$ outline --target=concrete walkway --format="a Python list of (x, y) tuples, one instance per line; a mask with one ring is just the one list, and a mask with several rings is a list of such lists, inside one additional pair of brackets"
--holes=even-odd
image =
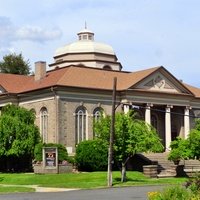
[(31, 188), (35, 189), (35, 192), (58, 192), (71, 191), (78, 190), (80, 189), (66, 188), (56, 188), (46, 187), (42, 187), (35, 185), (10, 185), (0, 184), (0, 186), (7, 187), (24, 187)]

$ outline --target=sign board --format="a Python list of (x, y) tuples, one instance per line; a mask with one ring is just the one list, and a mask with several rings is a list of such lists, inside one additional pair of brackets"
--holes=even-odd
[(58, 161), (58, 157), (57, 148), (55, 147), (44, 147), (43, 150), (43, 159), (45, 167), (52, 168), (56, 168), (57, 166)]

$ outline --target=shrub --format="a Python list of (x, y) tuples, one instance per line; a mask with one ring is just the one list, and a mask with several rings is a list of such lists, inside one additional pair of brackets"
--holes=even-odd
[(200, 194), (200, 174), (198, 173), (196, 173), (194, 177), (191, 178), (186, 182), (185, 187), (190, 189), (194, 194)]
[(185, 183), (185, 187), (183, 186), (175, 186), (165, 189), (161, 192), (149, 192), (148, 195), (148, 199), (151, 200), (189, 200), (200, 200), (200, 174), (195, 174), (197, 175), (190, 179)]
[(34, 150), (34, 155), (35, 161), (42, 161), (43, 157), (42, 159), (42, 148), (45, 147), (57, 147), (58, 149), (58, 161), (61, 162), (65, 160), (68, 161), (68, 153), (66, 149), (63, 145), (59, 144), (50, 143), (44, 144), (41, 143), (37, 144)]
[(177, 137), (176, 140), (172, 141), (170, 145), (171, 150), (169, 154), (168, 159), (174, 161), (174, 162), (176, 161), (180, 161), (180, 160), (189, 158), (191, 155), (191, 151), (189, 147), (188, 140), (185, 140), (179, 137)]
[(184, 187), (180, 186), (173, 186), (175, 187), (170, 187), (165, 189), (161, 192), (152, 192), (148, 193), (148, 199), (151, 200), (191, 200), (193, 199), (193, 195), (192, 192)]
[(78, 169), (82, 171), (101, 171), (106, 170), (107, 166), (108, 158), (107, 160), (108, 150), (108, 146), (103, 141), (99, 140), (87, 140), (89, 141), (84, 141), (78, 144), (77, 148), (76, 149), (76, 154), (75, 158)]

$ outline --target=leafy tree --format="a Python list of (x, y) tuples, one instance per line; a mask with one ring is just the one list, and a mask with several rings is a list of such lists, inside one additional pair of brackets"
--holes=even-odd
[(12, 54), (5, 55), (0, 63), (0, 72), (5, 73), (18, 74), (22, 75), (26, 75), (30, 74), (30, 67), (29, 60), (25, 61), (21, 53), (18, 55), (15, 53), (10, 53)]
[[(144, 121), (136, 119), (134, 113), (130, 112), (128, 114), (116, 113), (115, 118), (115, 125), (114, 148), (114, 157), (119, 163), (121, 167), (122, 174), (121, 181), (124, 182), (126, 178), (126, 165), (129, 159), (137, 153), (150, 151), (154, 152), (158, 152), (163, 150), (163, 145), (162, 147), (161, 141), (154, 128), (145, 123)], [(104, 118), (102, 117), (95, 125), (95, 132), (98, 138), (102, 139), (108, 143), (109, 139), (111, 118), (112, 117), (108, 116)]]
[(84, 141), (78, 144), (77, 148), (76, 149), (76, 154), (75, 159), (79, 170), (88, 171), (101, 171), (107, 169), (108, 147), (104, 141), (100, 140), (87, 140), (89, 141)]
[(34, 124), (35, 117), (33, 112), (27, 110), (27, 109), (13, 105), (8, 105), (2, 108), (2, 112), (0, 118), (0, 155), (1, 159), (2, 157), (6, 158), (9, 163), (9, 159), (24, 157), (28, 157), (30, 161), (33, 158), (34, 148), (36, 144), (40, 142), (40, 136), (38, 127)]
[(198, 158), (199, 160), (200, 156), (200, 144), (199, 146), (200, 142), (200, 119), (199, 119), (197, 120), (196, 120), (194, 129), (191, 130), (189, 136), (187, 140), (188, 140), (188, 149), (192, 150), (191, 151), (190, 159), (191, 158)]
[(191, 149), (189, 147), (189, 140), (186, 140), (179, 137), (176, 138), (176, 139), (171, 142), (170, 146), (171, 150), (168, 156), (168, 160), (170, 160), (174, 161), (175, 164), (178, 164), (180, 160), (189, 158), (190, 156), (191, 158), (191, 153), (192, 153)]
[(188, 159), (200, 158), (200, 120), (196, 120), (194, 129), (191, 130), (189, 135), (187, 139), (182, 139), (184, 138), (177, 137), (176, 140), (172, 141), (170, 145), (171, 149), (170, 153), (169, 154), (168, 159), (171, 160), (175, 161), (183, 159)]

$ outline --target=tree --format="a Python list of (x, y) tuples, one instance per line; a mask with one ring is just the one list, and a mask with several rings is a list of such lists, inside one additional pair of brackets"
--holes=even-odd
[(189, 140), (182, 139), (181, 137), (178, 137), (170, 143), (170, 146), (171, 150), (168, 156), (168, 160), (172, 160), (175, 164), (178, 164), (180, 160), (189, 158), (190, 157), (192, 152), (190, 148), (188, 148), (189, 146)]
[[(145, 123), (144, 121), (136, 119), (133, 112), (129, 112), (128, 114), (116, 113), (115, 118), (115, 125), (114, 148), (114, 155), (116, 161), (120, 163), (122, 175), (121, 180), (123, 183), (126, 179), (126, 165), (129, 159), (137, 153), (150, 151), (155, 152), (159, 152), (163, 150), (163, 146), (159, 137), (155, 129), (151, 126)], [(97, 134), (97, 138), (104, 140), (108, 143), (109, 139), (110, 129), (110, 125), (111, 117), (106, 115), (105, 119), (103, 116), (99, 121), (96, 122), (95, 127), (95, 133)]]
[(29, 60), (25, 61), (21, 53), (18, 55), (15, 53), (10, 53), (12, 54), (5, 55), (0, 63), (0, 72), (5, 73), (18, 74), (22, 75), (26, 75), (30, 74), (30, 67)]
[(194, 129), (191, 130), (187, 140), (188, 140), (188, 150), (189, 148), (191, 152), (190, 157), (190, 158), (194, 158), (192, 159), (196, 158), (200, 159), (200, 144), (199, 146), (200, 142), (200, 119), (199, 119), (197, 120), (196, 120)]
[[(2, 158), (6, 158), (8, 164), (10, 160), (18, 161), (16, 160), (20, 158), (22, 157), (27, 158), (30, 162), (33, 157), (35, 145), (40, 142), (40, 136), (38, 127), (34, 124), (35, 116), (33, 112), (28, 110), (24, 108), (13, 105), (8, 105), (4, 107), (3, 106), (0, 118), (0, 157)], [(13, 166), (7, 166), (7, 168), (16, 168)]]
[(170, 145), (171, 149), (171, 150), (168, 157), (169, 160), (178, 161), (182, 160), (183, 159), (196, 159), (194, 158), (200, 159), (200, 120), (199, 118), (198, 120), (196, 120), (194, 129), (191, 130), (187, 139), (182, 139), (184, 138), (177, 137), (176, 140), (172, 141)]

